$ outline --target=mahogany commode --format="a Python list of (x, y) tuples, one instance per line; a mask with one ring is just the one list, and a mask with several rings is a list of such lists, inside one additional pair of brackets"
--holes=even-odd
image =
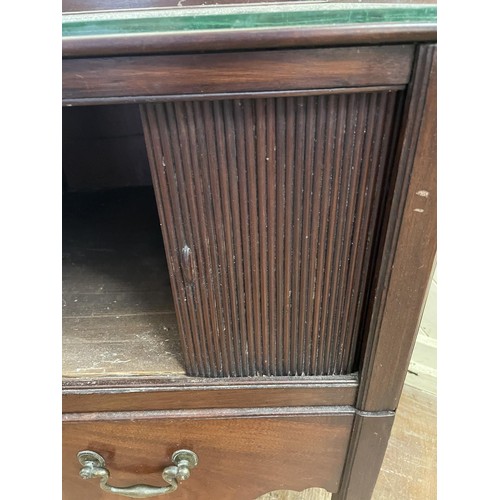
[[(436, 28), (433, 4), (340, 4), (335, 2), (196, 4), (169, 5), (168, 1), (83, 2), (63, 1), (63, 106), (120, 106), (133, 117), (139, 106), (154, 195), (146, 187), (107, 192), (69, 192), (64, 194), (63, 312), (63, 497), (67, 500), (109, 499), (121, 494), (141, 498), (162, 493), (185, 499), (252, 499), (274, 490), (323, 487), (337, 499), (370, 499), (382, 462), (417, 331), (436, 250)], [(96, 462), (76, 458), (81, 451), (98, 453)]]

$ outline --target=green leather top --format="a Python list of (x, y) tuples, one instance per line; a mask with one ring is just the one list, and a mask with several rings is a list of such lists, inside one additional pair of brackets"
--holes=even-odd
[(79, 37), (169, 33), (226, 30), (239, 30), (265, 28), (275, 28), (299, 26), (327, 26), (386, 23), (411, 24), (436, 24), (437, 8), (432, 4), (342, 3), (310, 2), (299, 2), (295, 4), (271, 3), (217, 6), (206, 6), (156, 9), (128, 10), (71, 14), (64, 14), (62, 26), (63, 38)]

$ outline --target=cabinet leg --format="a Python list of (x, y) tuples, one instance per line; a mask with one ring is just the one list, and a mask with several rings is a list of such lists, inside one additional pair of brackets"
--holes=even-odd
[(370, 500), (378, 477), (387, 446), (395, 414), (389, 411), (376, 413), (364, 412), (358, 412), (355, 418), (346, 463), (342, 477), (340, 491), (332, 496), (332, 500)]

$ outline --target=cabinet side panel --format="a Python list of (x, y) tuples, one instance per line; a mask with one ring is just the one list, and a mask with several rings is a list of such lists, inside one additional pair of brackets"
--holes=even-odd
[(353, 372), (362, 298), (365, 293), (374, 227), (373, 220), (380, 204), (381, 191), (399, 91), (331, 95), (204, 101), (173, 102), (144, 105), (145, 132), (155, 154), (150, 156), (165, 228), (166, 248), (185, 351), (191, 375), (216, 376), (287, 375), (327, 375)]

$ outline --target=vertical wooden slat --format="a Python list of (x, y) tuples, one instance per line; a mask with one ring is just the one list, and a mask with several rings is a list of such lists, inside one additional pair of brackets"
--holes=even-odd
[(267, 191), (266, 186), (268, 181), (267, 177), (266, 144), (266, 101), (258, 98), (255, 102), (256, 151), (257, 171), (257, 200), (259, 251), (259, 262), (256, 266), (260, 272), (260, 288), (259, 293), (260, 297), (261, 309), (262, 357), (262, 374), (269, 375), (269, 331), (268, 308), (268, 287), (267, 282), (269, 269), (268, 271), (267, 254), (268, 254), (267, 241)]
[[(197, 162), (198, 153), (196, 149), (196, 142), (188, 134), (189, 122), (186, 109), (191, 103), (178, 102), (168, 106), (167, 114), (171, 129), (177, 128), (178, 139), (180, 143), (178, 164), (183, 166), (176, 171), (176, 179), (179, 184), (180, 204), (182, 213), (190, 213), (190, 224), (185, 224), (187, 232), (184, 245), (180, 252), (186, 253), (189, 246), (189, 258), (193, 260), (193, 264), (188, 263), (189, 266), (193, 265), (196, 274), (189, 278), (190, 285), (193, 280), (199, 279), (204, 283), (204, 287), (189, 286), (190, 298), (196, 305), (198, 323), (202, 322), (207, 326), (210, 322), (210, 305), (209, 298), (211, 294), (202, 293), (203, 288), (206, 288), (206, 281), (209, 274), (204, 256), (201, 233), (202, 229), (202, 224), (195, 221), (203, 222), (202, 215), (198, 207), (199, 198), (195, 194), (195, 188), (193, 168)], [(212, 329), (207, 327), (205, 336), (196, 339), (197, 344), (206, 363), (205, 372), (209, 377), (215, 375), (215, 366), (214, 341), (211, 334)], [(181, 219), (182, 214), (178, 214)]]
[(300, 96), (297, 100), (295, 108), (296, 115), (295, 128), (296, 126), (295, 137), (296, 142), (294, 164), (294, 181), (293, 236), (292, 259), (293, 259), (292, 284), (291, 332), (291, 372), (295, 375), (299, 374), (300, 356), (302, 353), (300, 332), (301, 328), (300, 321), (300, 290), (301, 284), (300, 277), (302, 269), (301, 265), (302, 259), (301, 251), (303, 215), (304, 175), (305, 154), (306, 98)]
[[(173, 158), (173, 164), (165, 160), (169, 179), (168, 183), (176, 188), (169, 190), (175, 201), (174, 216), (176, 220), (176, 225), (183, 225), (184, 229), (183, 239), (179, 241), (180, 252), (183, 256), (181, 263), (182, 275), (184, 276), (186, 299), (187, 304), (191, 312), (191, 325), (204, 324), (204, 307), (206, 307), (204, 294), (200, 293), (199, 287), (194, 286), (194, 282), (202, 275), (199, 271), (203, 268), (196, 242), (195, 232), (198, 226), (194, 223), (195, 211), (192, 203), (192, 196), (187, 195), (188, 189), (190, 192), (191, 183), (189, 177), (189, 170), (185, 164), (190, 162), (187, 149), (187, 142), (180, 142), (185, 135), (185, 130), (179, 131), (178, 126), (183, 127), (184, 119), (180, 121), (174, 105), (167, 103), (164, 108), (160, 108), (159, 113), (163, 115), (172, 138), (170, 144), (170, 153)], [(208, 354), (204, 336), (196, 335), (196, 329), (192, 337), (196, 355), (202, 362), (198, 362), (202, 374), (209, 376), (210, 372)], [(186, 220), (184, 214), (191, 214)], [(163, 139), (168, 134), (162, 134)], [(173, 146), (179, 143), (181, 147)]]
[[(197, 128), (193, 112), (194, 103), (186, 102), (183, 107), (179, 107), (177, 111), (186, 114), (185, 126), (180, 129), (186, 143), (186, 151), (189, 155), (186, 167), (186, 174), (189, 178), (188, 187), (188, 200), (190, 193), (195, 215), (200, 222), (196, 228), (195, 244), (198, 249), (198, 257), (201, 261), (201, 267), (207, 271), (199, 278), (204, 279), (204, 286), (210, 291), (214, 290), (213, 282), (212, 260), (210, 254), (210, 247), (204, 244), (208, 237), (206, 219), (203, 201), (203, 189), (200, 181), (199, 148), (196, 132)], [(210, 363), (210, 373), (215, 375), (221, 371), (217, 368), (221, 365), (219, 359), (220, 353), (218, 349), (217, 326), (212, 315), (216, 307), (213, 293), (202, 294), (202, 307), (208, 307), (203, 313), (204, 322), (208, 325), (205, 343)]]
[(279, 97), (276, 101), (276, 215), (276, 254), (275, 258), (276, 266), (277, 295), (276, 306), (277, 317), (276, 320), (276, 356), (277, 360), (276, 367), (276, 375), (284, 375), (287, 371), (287, 362), (288, 358), (285, 354), (285, 329), (284, 325), (285, 317), (286, 290), (285, 283), (285, 236), (286, 232), (285, 225), (286, 195), (285, 182), (286, 162), (285, 157), (286, 131), (283, 125), (286, 121), (285, 108), (285, 100)]
[[(352, 302), (353, 298), (357, 298), (359, 291), (361, 264), (359, 257), (360, 248), (366, 241), (366, 222), (368, 218), (366, 208), (369, 203), (372, 186), (371, 182), (376, 176), (377, 168), (368, 168), (372, 147), (373, 134), (376, 126), (375, 117), (376, 107), (372, 105), (377, 96), (376, 94), (367, 96), (368, 102), (368, 111), (365, 115), (363, 129), (366, 133), (360, 160), (362, 164), (356, 196), (356, 212), (359, 216), (354, 219), (351, 239), (353, 243), (350, 250), (349, 260), (352, 264), (349, 268), (348, 277), (346, 281), (346, 291), (344, 299), (342, 322), (339, 332), (347, 332), (352, 322), (352, 313), (354, 309)], [(341, 354), (340, 373), (346, 373), (348, 369), (351, 344), (349, 338), (345, 338), (341, 345)]]
[(305, 374), (308, 369), (306, 366), (306, 352), (309, 346), (307, 346), (309, 325), (307, 325), (308, 297), (308, 281), (309, 275), (308, 270), (310, 258), (311, 236), (310, 232), (311, 228), (311, 219), (312, 189), (314, 170), (314, 162), (316, 134), (315, 126), (316, 119), (317, 97), (307, 98), (305, 103), (306, 109), (305, 141), (304, 150), (304, 173), (303, 200), (300, 210), (303, 215), (303, 222), (301, 240), (300, 260), (298, 263), (301, 271), (300, 278), (300, 288), (299, 307), (296, 313), (299, 317), (299, 333), (298, 358), (297, 375)]
[[(372, 290), (372, 285), (375, 278), (375, 273), (368, 271), (374, 268), (377, 257), (376, 251), (386, 230), (383, 223), (384, 215), (383, 211), (386, 200), (391, 191), (390, 180), (393, 173), (392, 165), (395, 152), (395, 143), (399, 136), (394, 132), (399, 125), (403, 109), (404, 99), (404, 93), (381, 93), (380, 98), (381, 102), (380, 107), (381, 111), (379, 115), (374, 142), (374, 159), (371, 163), (379, 166), (380, 172), (377, 177), (375, 185), (372, 191), (372, 203), (364, 256), (362, 260), (362, 276), (366, 279), (364, 287), (368, 290)], [(371, 300), (370, 293), (363, 297), (361, 293), (358, 297), (353, 328), (356, 332), (360, 327), (364, 331), (369, 312), (365, 302)], [(354, 366), (359, 360), (361, 353), (361, 346), (362, 336), (358, 336), (356, 340), (351, 339), (351, 352), (349, 356), (350, 366)], [(382, 170), (384, 165), (389, 167)], [(358, 343), (355, 349), (354, 342)]]
[(251, 268), (254, 319), (255, 339), (255, 354), (256, 374), (263, 374), (263, 368), (262, 323), (260, 293), (259, 250), (260, 243), (258, 232), (258, 210), (257, 187), (257, 176), (256, 139), (255, 110), (252, 101), (244, 100), (243, 102), (245, 121), (245, 136), (247, 159), (247, 183), (249, 195), (249, 218), (250, 236)]
[(218, 167), (219, 179), (221, 190), (221, 197), (223, 212), (223, 219), (221, 222), (224, 232), (226, 256), (226, 263), (228, 271), (228, 282), (224, 285), (225, 293), (228, 295), (231, 308), (231, 327), (228, 341), (234, 361), (236, 374), (242, 372), (241, 360), (238, 337), (239, 333), (239, 319), (237, 297), (237, 287), (235, 267), (235, 261), (233, 237), (233, 227), (232, 220), (234, 216), (231, 205), (231, 197), (238, 194), (232, 192), (229, 186), (229, 168), (227, 154), (227, 142), (231, 139), (226, 129), (226, 124), (223, 113), (223, 102), (219, 101), (213, 102), (214, 114), (214, 119), (217, 145)]
[(326, 310), (326, 306), (329, 295), (328, 287), (324, 290), (323, 285), (325, 274), (327, 258), (333, 242), (327, 239), (327, 231), (333, 213), (330, 208), (332, 203), (333, 155), (334, 149), (333, 145), (336, 138), (337, 117), (338, 115), (337, 109), (338, 97), (333, 95), (327, 97), (325, 138), (324, 167), (321, 197), (322, 202), (319, 216), (320, 226), (318, 241), (319, 251), (317, 266), (317, 284), (314, 301), (314, 314), (312, 322), (312, 328), (313, 338), (311, 348), (313, 354), (313, 358), (311, 368), (311, 374), (318, 373), (322, 363), (322, 357), (324, 342), (321, 334), (320, 323), (322, 312)]
[(358, 242), (353, 236), (354, 227), (359, 218), (359, 174), (363, 172), (361, 168), (354, 168), (361, 163), (362, 159), (361, 154), (365, 138), (366, 95), (361, 95), (358, 99), (357, 114), (353, 132), (354, 138), (350, 161), (348, 162), (349, 170), (349, 182), (347, 188), (347, 207), (345, 219), (347, 221), (345, 226), (344, 242), (351, 242), (347, 245), (343, 244), (343, 253), (340, 270), (342, 287), (338, 292), (337, 311), (335, 326), (336, 337), (335, 346), (335, 355), (333, 363), (333, 371), (336, 373), (342, 373), (342, 357), (344, 352), (347, 333), (344, 327), (342, 328), (343, 321), (346, 311), (346, 298), (349, 293), (352, 286), (348, 278), (350, 269), (354, 268), (356, 263), (350, 260), (352, 249)]
[(330, 295), (330, 299), (327, 305), (327, 318), (325, 318), (324, 330), (324, 347), (323, 372), (330, 373), (329, 369), (332, 365), (331, 359), (332, 347), (335, 343), (334, 329), (334, 322), (338, 312), (336, 304), (341, 286), (339, 282), (340, 276), (339, 270), (344, 241), (344, 237), (343, 233), (346, 221), (344, 215), (346, 194), (350, 167), (346, 158), (349, 154), (350, 147), (352, 147), (352, 114), (353, 96), (341, 96), (341, 111), (343, 119), (339, 123), (342, 128), (338, 136), (338, 145), (336, 145), (335, 168), (338, 172), (338, 182), (335, 182), (336, 195), (335, 198), (336, 204), (335, 211), (336, 215), (335, 220), (335, 235), (332, 239), (333, 243), (333, 250), (331, 266), (331, 288), (328, 288)]
[(315, 375), (345, 373), (354, 370), (370, 267), (372, 243), (382, 200), (386, 195), (381, 183), (387, 178), (398, 91), (336, 95), (244, 99), (156, 104), (143, 106), (143, 117), (162, 220), (171, 276), (189, 373), (206, 376)]
[(268, 236), (268, 276), (269, 298), (268, 302), (269, 310), (269, 374), (277, 374), (277, 339), (276, 306), (277, 302), (276, 289), (276, 200), (277, 193), (276, 178), (276, 120), (275, 99), (266, 99), (266, 153), (267, 175), (267, 204), (268, 224), (266, 229)]
[(234, 338), (233, 341), (238, 370), (244, 373), (248, 373), (249, 369), (248, 364), (248, 358), (245, 356), (241, 357), (242, 347), (247, 345), (246, 322), (244, 288), (244, 280), (242, 252), (242, 247), (240, 243), (242, 240), (241, 232), (240, 205), (238, 185), (238, 178), (235, 128), (233, 108), (233, 103), (229, 101), (224, 101), (223, 105), (226, 146), (227, 161), (226, 165), (229, 176), (229, 185), (232, 226), (234, 241), (231, 247), (231, 256), (236, 278), (236, 282), (232, 289), (232, 293), (236, 300), (238, 320), (237, 325), (233, 329)]
[[(223, 352), (223, 356), (226, 360), (227, 364), (225, 375), (236, 375), (237, 373), (235, 368), (234, 355), (231, 345), (232, 330), (230, 302), (228, 298), (227, 287), (228, 279), (227, 275), (226, 246), (222, 224), (223, 217), (222, 213), (221, 192), (218, 176), (218, 171), (219, 165), (218, 161), (216, 136), (213, 124), (214, 119), (214, 115), (212, 103), (205, 101), (203, 104), (203, 115), (208, 148), (209, 170), (209, 181), (212, 188), (213, 199), (211, 200), (214, 207), (214, 222), (218, 255), (217, 272), (219, 276), (223, 307), (223, 322), (220, 326), (222, 340), (221, 345)], [(203, 329), (200, 329), (198, 335), (202, 335)], [(199, 328), (204, 325), (198, 325)]]
[(294, 224), (294, 206), (293, 193), (295, 181), (295, 150), (296, 146), (295, 135), (295, 127), (296, 115), (295, 111), (296, 99), (286, 99), (286, 120), (283, 125), (286, 130), (285, 153), (285, 175), (286, 179), (285, 194), (285, 208), (286, 212), (285, 225), (285, 242), (284, 251), (285, 283), (284, 287), (285, 295), (284, 339), (284, 356), (285, 368), (284, 373), (291, 376), (294, 364), (292, 362), (292, 347), (294, 340), (292, 333), (292, 290), (293, 276), (292, 272), (293, 258), (292, 248)]
[[(155, 191), (160, 221), (171, 278), (170, 282), (173, 295), (178, 298), (183, 296), (183, 283), (177, 267), (175, 257), (179, 251), (176, 247), (175, 226), (172, 215), (172, 211), (167, 207), (170, 199), (167, 193), (165, 183), (165, 177), (160, 174), (154, 166), (162, 163), (162, 149), (157, 124), (155, 108), (147, 105), (141, 108), (141, 112), (148, 156), (152, 172), (152, 180)], [(181, 343), (186, 370), (194, 375), (198, 374), (198, 369), (194, 355), (194, 350), (191, 337), (190, 319), (186, 308), (180, 307), (180, 303), (178, 299), (174, 303), (182, 339)]]
[(339, 190), (340, 186), (341, 160), (342, 147), (345, 134), (346, 97), (342, 95), (340, 96), (334, 96), (335, 102), (335, 112), (336, 118), (335, 136), (331, 143), (331, 148), (332, 174), (329, 180), (331, 193), (330, 200), (330, 208), (324, 213), (328, 215), (328, 228), (326, 240), (326, 246), (327, 246), (324, 269), (325, 280), (324, 285), (323, 297), (321, 305), (321, 316), (319, 320), (319, 331), (322, 335), (319, 342), (318, 363), (318, 373), (325, 373), (325, 355), (327, 343), (327, 329), (328, 316), (332, 309), (330, 303), (332, 295), (331, 278), (331, 272), (337, 233), (338, 203)]
[(325, 219), (320, 210), (323, 192), (322, 188), (323, 184), (327, 184), (324, 174), (329, 171), (327, 166), (324, 161), (325, 127), (326, 113), (322, 110), (326, 110), (326, 96), (321, 96), (317, 98), (316, 128), (316, 132), (314, 152), (314, 164), (312, 168), (313, 175), (311, 192), (312, 206), (310, 217), (311, 232), (309, 242), (310, 252), (307, 291), (307, 304), (305, 325), (307, 334), (306, 341), (305, 358), (305, 374), (314, 374), (313, 363), (316, 357), (317, 341), (317, 337), (314, 327), (313, 316), (315, 308), (315, 299), (318, 294), (317, 283), (318, 285), (318, 268), (319, 254), (323, 253), (321, 248), (324, 241), (320, 241), (320, 245), (318, 248), (318, 238), (321, 219)]
[[(383, 137), (390, 137), (394, 135), (392, 131), (396, 114), (394, 113), (396, 100), (398, 96), (396, 93), (371, 94), (370, 99), (373, 104), (369, 107), (372, 117), (368, 119), (367, 128), (368, 133), (367, 144), (368, 149), (365, 153), (362, 168), (368, 176), (367, 185), (361, 198), (364, 204), (362, 209), (360, 233), (358, 238), (357, 251), (353, 259), (357, 263), (353, 280), (353, 286), (349, 301), (349, 314), (345, 328), (353, 331), (357, 331), (360, 319), (362, 297), (360, 290), (368, 288), (368, 278), (367, 274), (371, 258), (374, 253), (373, 246), (375, 225), (377, 218), (373, 213), (380, 202), (380, 195), (382, 183), (384, 176), (382, 170), (386, 164), (391, 164), (387, 157), (388, 147), (381, 148)], [(352, 337), (348, 346), (343, 370), (346, 374), (353, 369), (354, 363), (356, 338)], [(384, 140), (384, 146), (388, 142)]]
[(246, 158), (246, 151), (245, 146), (246, 142), (245, 129), (245, 124), (243, 112), (243, 104), (241, 100), (235, 100), (234, 105), (235, 130), (237, 146), (237, 165), (238, 187), (237, 187), (240, 199), (240, 213), (241, 239), (243, 266), (243, 277), (244, 289), (238, 292), (243, 295), (245, 301), (246, 323), (248, 337), (246, 342), (242, 347), (248, 354), (248, 375), (256, 375), (255, 342), (255, 330), (254, 328), (255, 318), (253, 310), (252, 275), (251, 244), (251, 237), (248, 223), (249, 219), (248, 188), (247, 184), (248, 172)]
[(211, 244), (203, 244), (210, 258), (209, 277), (210, 288), (209, 293), (212, 298), (214, 308), (211, 312), (212, 320), (211, 324), (213, 329), (212, 334), (215, 342), (214, 347), (217, 352), (217, 374), (221, 376), (229, 371), (229, 362), (224, 343), (224, 339), (221, 332), (225, 323), (223, 315), (223, 301), (221, 293), (221, 284), (220, 273), (218, 269), (218, 243), (215, 228), (215, 208), (212, 202), (213, 193), (209, 177), (210, 168), (209, 157), (203, 113), (200, 102), (194, 102), (194, 128), (198, 138), (199, 158), (199, 171), (195, 179), (201, 186), (196, 195), (203, 198), (203, 216), (200, 222), (207, 227), (202, 228), (204, 232), (204, 241)]

